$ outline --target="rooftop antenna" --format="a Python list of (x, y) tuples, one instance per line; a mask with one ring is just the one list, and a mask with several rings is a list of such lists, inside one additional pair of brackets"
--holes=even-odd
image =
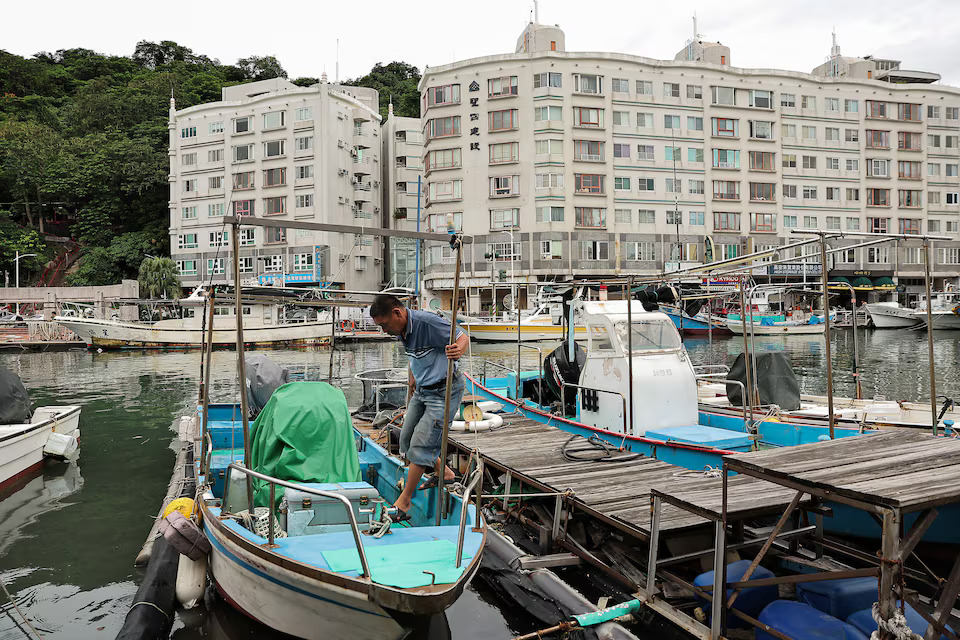
[(336, 57), (335, 78), (335, 82), (338, 83), (339, 81), (339, 40), (337, 37), (336, 42)]
[(539, 24), (538, 4), (538, 0), (533, 0), (534, 8), (534, 22), (535, 24)]
[(693, 20), (693, 37), (694, 41), (697, 40), (698, 36), (697, 19), (696, 12), (694, 12), (692, 20)]

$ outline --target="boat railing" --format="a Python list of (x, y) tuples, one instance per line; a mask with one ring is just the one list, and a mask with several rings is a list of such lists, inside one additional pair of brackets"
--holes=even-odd
[(519, 373), (515, 368), (508, 367), (499, 363), (490, 361), (485, 359), (483, 363), (482, 374), (482, 380), (485, 386), (487, 382), (487, 366), (489, 366), (503, 370), (509, 373), (510, 372), (517, 374), (519, 377)]
[(480, 499), (482, 492), (483, 465), (482, 460), (476, 452), (472, 452), (467, 463), (467, 469), (470, 469), (471, 463), (476, 463), (469, 481), (466, 485), (462, 497), (459, 524), (456, 563), (456, 569), (461, 566), (467, 515), (469, 509), (471, 492), (475, 490), (476, 502), (476, 526), (479, 527), (481, 515), (480, 508)]
[(698, 378), (710, 376), (715, 376), (719, 374), (725, 375), (729, 373), (731, 367), (721, 364), (715, 365), (698, 365), (693, 367), (695, 374)]
[(237, 471), (250, 477), (259, 479), (269, 484), (269, 491), (268, 546), (273, 549), (275, 536), (275, 517), (274, 513), (276, 498), (276, 485), (317, 496), (333, 499), (342, 503), (345, 507), (362, 567), (361, 577), (369, 577), (370, 573), (367, 559), (362, 542), (362, 538), (350, 500), (345, 496), (336, 492), (322, 490), (278, 479), (249, 469), (238, 463), (233, 462), (227, 468), (222, 504), (224, 509), (229, 504), (227, 500), (231, 480), (230, 476), (232, 471)]
[[(741, 388), (744, 429), (748, 434), (752, 432), (750, 426), (754, 424), (753, 409), (753, 405), (749, 403), (745, 385), (741, 380), (730, 379), (724, 376), (729, 375), (729, 367), (725, 373), (704, 373), (695, 375), (697, 380), (704, 380), (728, 384), (735, 384)], [(705, 365), (709, 367), (725, 367), (725, 365)], [(748, 411), (749, 413), (749, 423), (748, 420)]]
[(519, 373), (520, 369), (519, 354), (519, 348), (525, 348), (537, 351), (539, 356), (539, 361), (538, 394), (537, 404), (542, 404), (543, 400), (542, 383), (544, 375), (543, 364), (544, 359), (542, 349), (537, 346), (524, 344), (518, 340), (517, 385), (516, 395), (519, 402), (521, 395), (521, 390), (522, 382)]
[(564, 412), (566, 407), (565, 398), (565, 389), (569, 387), (581, 390), (599, 392), (620, 396), (623, 406), (623, 427), (622, 432), (626, 435), (628, 421), (627, 398), (620, 392), (603, 389), (592, 388), (563, 381), (561, 383), (561, 406)]

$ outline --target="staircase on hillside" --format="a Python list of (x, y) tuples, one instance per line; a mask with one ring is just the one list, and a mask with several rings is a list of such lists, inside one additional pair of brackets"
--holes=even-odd
[(49, 287), (60, 286), (70, 265), (74, 263), (78, 258), (81, 251), (81, 245), (71, 242), (68, 246), (68, 250), (60, 254), (46, 266), (39, 279), (36, 286), (41, 287)]

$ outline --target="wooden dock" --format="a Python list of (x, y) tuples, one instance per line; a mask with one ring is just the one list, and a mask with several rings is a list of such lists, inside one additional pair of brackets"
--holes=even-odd
[[(504, 428), (478, 433), (451, 433), (451, 444), (463, 453), (478, 448), (486, 465), (545, 492), (573, 491), (569, 501), (575, 509), (584, 512), (642, 540), (649, 540), (651, 516), (650, 502), (651, 490), (659, 488), (689, 499), (707, 498), (720, 502), (722, 482), (717, 473), (692, 471), (649, 457), (626, 453), (620, 459), (569, 461), (563, 456), (563, 448), (571, 438), (571, 434), (530, 419), (505, 417)], [(796, 491), (766, 483), (760, 479), (744, 476), (730, 479), (728, 489), (728, 509), (761, 513), (781, 512), (790, 502)], [(660, 523), (661, 532), (682, 530), (709, 524), (709, 519), (666, 504)], [(570, 445), (581, 450), (578, 456), (589, 457), (583, 450), (583, 439), (577, 437), (581, 444), (574, 441)]]

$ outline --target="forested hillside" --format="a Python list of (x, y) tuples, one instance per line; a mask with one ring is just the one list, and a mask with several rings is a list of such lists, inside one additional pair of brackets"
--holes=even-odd
[[(230, 66), (169, 41), (157, 43), (142, 41), (130, 57), (106, 56), (87, 49), (69, 49), (25, 58), (0, 50), (0, 273), (13, 270), (14, 252), (41, 254), (21, 261), (22, 282), (32, 282), (62, 245), (43, 242), (44, 233), (72, 238), (82, 245), (83, 260), (69, 279), (72, 284), (109, 284), (135, 275), (145, 254), (168, 255), (168, 193), (167, 116), (171, 94), (178, 109), (219, 99), (222, 86), (288, 75), (273, 56), (243, 58)], [(392, 94), (397, 115), (418, 115), (417, 69), (403, 63), (378, 64), (371, 73), (353, 82)], [(291, 80), (302, 87), (316, 82), (317, 78), (299, 78)]]

